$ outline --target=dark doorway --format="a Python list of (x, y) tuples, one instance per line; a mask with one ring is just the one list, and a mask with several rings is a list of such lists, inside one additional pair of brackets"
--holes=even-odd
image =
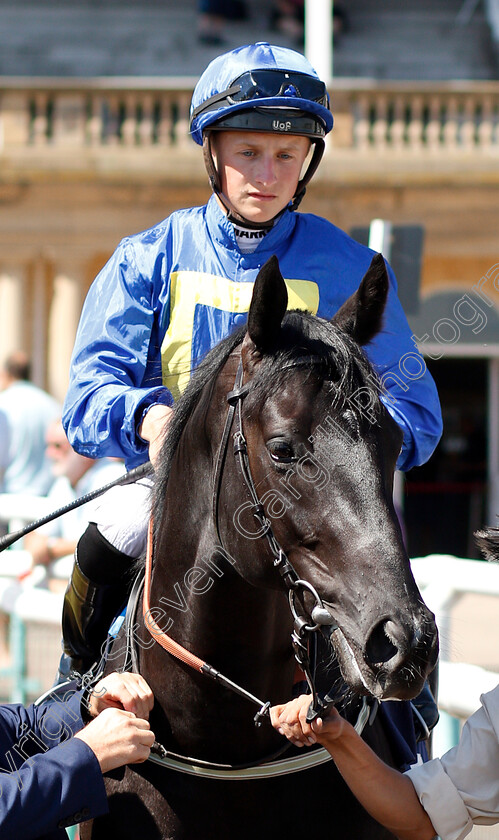
[(426, 360), (429, 369), (435, 380), (441, 400), (444, 426), (443, 436), (433, 456), (427, 464), (413, 469), (406, 475), (404, 505), (404, 515), (409, 554), (413, 557), (439, 553), (472, 558), (481, 556), (474, 545), (473, 531), (482, 526), (486, 519), (487, 429), (487, 359), (458, 359)]

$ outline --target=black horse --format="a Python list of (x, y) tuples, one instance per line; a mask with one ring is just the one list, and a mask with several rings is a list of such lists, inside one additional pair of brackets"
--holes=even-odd
[[(392, 837), (357, 804), (330, 761), (311, 769), (270, 778), (211, 778), (204, 775), (199, 763), (242, 766), (263, 761), (283, 748), (283, 739), (267, 723), (255, 728), (251, 703), (167, 652), (151, 635), (151, 629), (160, 639), (162, 630), (260, 700), (276, 703), (290, 699), (296, 671), (292, 645), (293, 616), (288, 603), (289, 591), (298, 631), (329, 640), (318, 647), (322, 674), (348, 686), (347, 708), (359, 697), (409, 699), (419, 692), (437, 657), (437, 634), (432, 613), (425, 607), (412, 575), (392, 501), (393, 475), (402, 435), (380, 398), (379, 384), (360, 346), (370, 341), (380, 329), (388, 283), (383, 258), (375, 257), (357, 292), (342, 307), (331, 323), (298, 311), (286, 313), (287, 292), (275, 257), (262, 268), (256, 281), (246, 329), (226, 339), (206, 357), (177, 406), (158, 470), (151, 545), (153, 558), (151, 582), (146, 581), (146, 611), (138, 611), (134, 627), (136, 665), (152, 687), (156, 700), (151, 722), (158, 741), (170, 751), (197, 759), (187, 774), (153, 762), (127, 768), (122, 779), (107, 780), (110, 814), (82, 828), (82, 837), (178, 840), (298, 840), (312, 832), (337, 840)], [(393, 763), (393, 755), (379, 714), (363, 735), (386, 760)], [(116, 649), (108, 669), (116, 668)]]

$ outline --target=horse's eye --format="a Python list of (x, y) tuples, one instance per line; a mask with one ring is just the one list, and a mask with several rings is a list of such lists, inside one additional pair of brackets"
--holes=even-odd
[(286, 440), (280, 439), (275, 439), (267, 442), (267, 447), (273, 460), (283, 463), (289, 463), (296, 459), (295, 458), (292, 446)]

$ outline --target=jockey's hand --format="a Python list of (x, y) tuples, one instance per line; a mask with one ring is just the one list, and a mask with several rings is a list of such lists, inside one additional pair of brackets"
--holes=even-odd
[(107, 708), (123, 709), (134, 714), (139, 718), (148, 719), (153, 706), (154, 700), (153, 694), (147, 683), (142, 676), (134, 673), (118, 673), (114, 672), (103, 678), (93, 687), (87, 701), (87, 708), (91, 717), (95, 717)]
[(150, 728), (148, 721), (137, 717), (131, 712), (108, 707), (83, 729), (74, 736), (83, 741), (93, 750), (103, 774), (125, 764), (139, 763), (145, 761), (148, 757), (155, 737)]
[(149, 459), (154, 466), (156, 466), (160, 450), (166, 434), (171, 417), (173, 412), (173, 408), (160, 404), (152, 405), (145, 415), (138, 431), (141, 438), (149, 443)]
[(306, 716), (312, 699), (311, 695), (303, 695), (285, 704), (275, 706), (270, 709), (270, 715), (272, 724), (277, 731), (286, 737), (295, 745), (300, 747), (317, 743), (327, 745), (328, 741), (335, 740), (341, 736), (346, 722), (333, 706), (325, 719), (318, 718), (311, 723), (307, 723)]

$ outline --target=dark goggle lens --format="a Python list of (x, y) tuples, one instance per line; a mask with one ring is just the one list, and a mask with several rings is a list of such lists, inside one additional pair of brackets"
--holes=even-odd
[[(257, 99), (280, 96), (284, 97), (288, 96), (316, 102), (326, 107), (328, 106), (328, 97), (325, 85), (319, 80), (305, 74), (282, 71), (264, 70), (246, 72), (239, 77), (231, 84), (230, 93), (226, 98), (235, 103)], [(234, 91), (239, 85), (239, 91)]]

